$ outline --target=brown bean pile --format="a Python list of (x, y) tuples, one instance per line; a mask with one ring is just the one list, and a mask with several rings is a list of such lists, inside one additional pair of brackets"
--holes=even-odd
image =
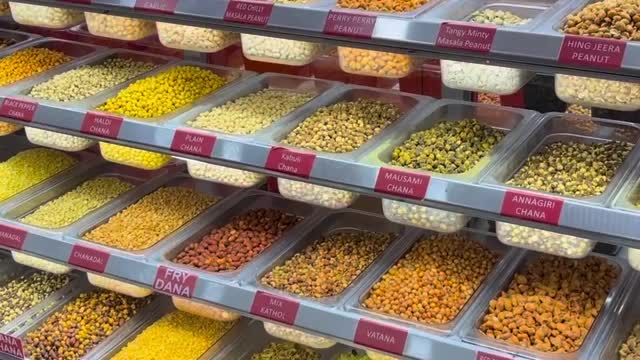
[(615, 39), (640, 40), (640, 0), (603, 0), (588, 5), (578, 12), (567, 17), (563, 30), (565, 33)]
[(490, 302), (488, 312), (484, 317), (480, 329), (487, 336), (514, 344), (545, 352), (567, 353), (577, 351), (581, 346), (604, 303), (619, 274), (618, 268), (601, 257), (589, 257), (578, 260), (551, 256), (541, 256), (528, 264), (525, 271), (516, 273), (508, 288)]
[(172, 261), (212, 272), (232, 271), (237, 269), (263, 252), (276, 241), (288, 230), (297, 224), (301, 218), (276, 209), (252, 209), (246, 213), (236, 216), (228, 223), (219, 228), (213, 230), (198, 242), (190, 244)]
[(493, 268), (498, 259), (498, 255), (477, 242), (469, 239), (464, 234), (441, 234), (423, 238), (374, 285), (363, 304), (366, 308), (426, 324), (443, 324), (452, 321), (480, 285), (487, 275)]
[(337, 295), (344, 291), (389, 245), (394, 237), (392, 234), (370, 232), (366, 231), (337, 231), (320, 240), (316, 241), (289, 259), (283, 264), (275, 267), (260, 280), (262, 284), (281, 290), (307, 297), (320, 298), (328, 297)]

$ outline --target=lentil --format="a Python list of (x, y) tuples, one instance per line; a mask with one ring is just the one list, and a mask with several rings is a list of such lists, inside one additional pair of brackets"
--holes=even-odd
[(72, 58), (61, 52), (44, 48), (31, 47), (33, 48), (22, 49), (0, 59), (0, 86), (8, 85), (40, 73), (72, 60)]
[(112, 162), (126, 165), (147, 170), (155, 170), (161, 168), (170, 162), (172, 156), (164, 154), (130, 147), (102, 142), (100, 142), (100, 150), (102, 155), (105, 160)]
[(154, 22), (146, 20), (113, 15), (85, 12), (85, 16), (88, 30), (93, 35), (130, 41), (142, 39), (155, 33), (156, 28)]
[(19, 220), (24, 223), (50, 229), (55, 229), (67, 226), (74, 223), (92, 211), (101, 207), (110, 201), (133, 188), (132, 184), (115, 177), (102, 176), (84, 182), (74, 189), (40, 206), (33, 212)]
[(461, 230), (468, 222), (470, 217), (463, 214), (456, 213), (400, 201), (388, 199), (382, 199), (383, 210), (386, 218), (394, 222), (411, 226), (418, 227), (444, 233), (451, 233)]
[(239, 41), (241, 36), (237, 33), (185, 25), (157, 22), (156, 24), (160, 42), (166, 47), (199, 52), (217, 52)]
[(564, 32), (570, 34), (618, 39), (635, 40), (640, 40), (640, 32), (638, 32), (640, 25), (640, 1), (636, 0), (604, 0), (595, 2), (586, 6), (576, 13), (568, 16), (563, 27)]
[(234, 217), (226, 224), (213, 230), (198, 242), (192, 243), (179, 253), (173, 261), (177, 263), (192, 266), (206, 271), (217, 272), (232, 271), (239, 268), (263, 252), (275, 242), (281, 238), (284, 233), (300, 222), (301, 218), (276, 209), (253, 209)]
[(21, 129), (22, 129), (23, 126), (13, 124), (8, 122), (4, 122), (0, 121), (0, 136), (5, 136), (13, 133)]
[(173, 296), (172, 299), (174, 306), (179, 310), (184, 311), (199, 316), (218, 321), (226, 321), (224, 322), (234, 321), (240, 318), (240, 314), (224, 310), (223, 309), (212, 305), (206, 304), (180, 297)]
[(67, 304), (59, 311), (54, 314), (35, 330), (29, 332), (23, 340), (25, 355), (32, 359), (51, 360), (74, 360), (79, 359), (88, 353), (96, 346), (116, 331), (141, 310), (151, 300), (130, 298), (113, 292), (103, 291), (93, 291), (80, 294), (76, 299)]
[(264, 322), (263, 324), (266, 332), (274, 337), (293, 342), (309, 347), (319, 349), (325, 349), (333, 346), (337, 343), (332, 340), (319, 336), (311, 334), (286, 326), (273, 324), (274, 323)]
[(27, 4), (9, 1), (9, 3), (13, 20), (22, 25), (34, 26), (52, 28), (58, 29), (67, 28), (80, 23), (84, 21), (83, 11), (79, 11), (40, 5)]
[(189, 188), (177, 186), (163, 187), (144, 197), (112, 217), (105, 223), (84, 234), (83, 239), (125, 250), (142, 250), (152, 246), (176, 230), (214, 204), (217, 200), (207, 194), (200, 193)]
[(527, 24), (532, 18), (524, 18), (517, 15), (509, 11), (503, 10), (499, 10), (485, 9), (483, 10), (479, 10), (472, 13), (470, 18), (470, 22), (485, 24), (499, 25), (510, 26), (518, 26)]
[(251, 60), (295, 66), (302, 66), (310, 63), (329, 49), (325, 44), (295, 40), (269, 37), (257, 35), (245, 34), (241, 34), (242, 48), (244, 56)]
[(71, 267), (37, 257), (14, 251), (12, 251), (12, 255), (13, 259), (16, 263), (24, 265), (40, 270), (55, 274), (65, 274), (71, 272)]
[(455, 319), (461, 310), (496, 264), (499, 256), (479, 243), (472, 240), (462, 233), (447, 235), (435, 235), (424, 237), (415, 244), (412, 249), (393, 265), (371, 289), (362, 305), (369, 309), (416, 322), (428, 324), (446, 324)]
[(175, 360), (197, 360), (212, 346), (222, 338), (234, 324), (205, 319), (180, 311), (174, 311), (165, 315), (140, 333), (111, 359), (116, 360), (141, 360), (152, 359)]
[(542, 255), (529, 263), (524, 270), (515, 274), (507, 290), (502, 292), (492, 300), (479, 328), (486, 335), (495, 339), (545, 352), (573, 352), (579, 349), (598, 315), (619, 274), (618, 268), (602, 258), (593, 257), (577, 260)]
[(280, 194), (287, 198), (333, 209), (339, 209), (349, 207), (358, 198), (358, 194), (353, 192), (313, 184), (299, 181), (295, 181), (282, 178), (278, 178), (278, 187)]
[(640, 322), (633, 325), (633, 327), (629, 335), (625, 341), (620, 347), (618, 351), (619, 360), (634, 360), (640, 358), (640, 346), (638, 346), (640, 335)]
[(618, 81), (558, 74), (555, 79), (555, 87), (557, 96), (562, 100), (569, 103), (574, 103), (589, 107), (599, 107), (617, 110), (628, 111), (640, 109), (640, 84), (630, 82)]
[(498, 222), (496, 230), (499, 240), (507, 245), (520, 247), (550, 254), (572, 258), (582, 258), (588, 255), (596, 244), (596, 241), (592, 240), (554, 232), (501, 222)]
[(338, 47), (339, 63), (342, 70), (348, 73), (380, 77), (399, 78), (407, 76), (413, 70), (415, 65), (413, 58), (409, 55), (354, 48), (342, 47)]
[(192, 177), (205, 180), (226, 184), (233, 186), (246, 188), (258, 185), (265, 180), (266, 176), (262, 174), (218, 165), (211, 164), (195, 160), (186, 160), (189, 173)]
[(72, 167), (77, 163), (76, 159), (60, 151), (42, 148), (35, 148), (22, 151), (4, 162), (0, 163), (0, 201), (5, 200), (63, 171)]
[(85, 138), (36, 128), (26, 127), (25, 130), (28, 140), (32, 143), (37, 145), (44, 146), (64, 151), (82, 151), (94, 145), (96, 141)]
[(275, 267), (260, 280), (262, 284), (298, 295), (315, 298), (322, 298), (339, 295), (365, 270), (379, 257), (390, 244), (394, 236), (390, 234), (361, 231), (336, 231), (322, 239), (316, 241), (309, 245), (282, 264)]
[(103, 276), (88, 272), (87, 275), (88, 281), (93, 285), (100, 288), (113, 291), (122, 294), (132, 297), (138, 298), (142, 298), (148, 296), (152, 294), (152, 290), (122, 281)]
[(448, 87), (463, 90), (495, 93), (501, 95), (506, 95), (513, 94), (525, 85), (532, 77), (534, 73), (520, 69), (498, 66), (463, 62), (447, 60), (441, 60), (442, 81)]
[(0, 288), (0, 302), (3, 306), (0, 307), (0, 326), (6, 325), (33, 307), (40, 303), (51, 294), (60, 289), (70, 281), (69, 277), (65, 275), (61, 276), (40, 272), (33, 272), (33, 273), (21, 276), (8, 282)]
[(321, 355), (317, 352), (297, 344), (288, 342), (280, 343), (272, 342), (265, 347), (261, 352), (255, 353), (251, 356), (251, 360), (321, 360)]

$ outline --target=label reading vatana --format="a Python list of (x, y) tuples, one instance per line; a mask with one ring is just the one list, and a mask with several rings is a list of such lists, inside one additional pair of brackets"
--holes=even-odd
[(374, 188), (376, 192), (390, 194), (408, 198), (422, 200), (426, 194), (430, 180), (430, 175), (388, 168), (380, 168)]
[(0, 353), (8, 356), (12, 358), (21, 359), (25, 358), (21, 339), (17, 337), (12, 336), (3, 334), (0, 333)]
[(123, 118), (117, 116), (91, 111), (86, 113), (81, 128), (81, 132), (102, 137), (117, 139), (121, 127), (123, 122)]
[(377, 349), (400, 355), (403, 354), (408, 333), (406, 329), (396, 327), (375, 322), (362, 318), (358, 322), (354, 339), (355, 343)]
[(104, 273), (105, 270), (110, 257), (110, 254), (104, 251), (76, 244), (72, 248), (68, 261), (69, 264), (100, 273)]
[(37, 102), (27, 101), (11, 97), (5, 98), (0, 106), (0, 115), (10, 118), (27, 122), (31, 122), (33, 119), (38, 106)]
[(264, 292), (262, 291), (257, 291), (252, 305), (250, 311), (252, 314), (290, 325), (294, 325), (300, 304), (296, 301)]
[(501, 214), (503, 215), (555, 225), (558, 225), (560, 218), (564, 202), (562, 199), (520, 190), (508, 190), (505, 195), (502, 205)]
[(476, 355), (476, 360), (510, 360), (514, 358), (510, 357), (507, 357), (479, 351)]
[(315, 160), (316, 156), (315, 154), (301, 151), (288, 149), (283, 147), (273, 146), (268, 155), (265, 166), (266, 169), (279, 172), (306, 178), (310, 176)]
[(565, 35), (563, 41), (557, 62), (563, 64), (617, 69), (621, 67), (626, 47), (626, 42), (620, 40), (600, 38), (572, 35)]
[(177, 6), (178, 0), (136, 0), (134, 8), (137, 10), (143, 10), (164, 13), (169, 14), (173, 14), (175, 11)]
[(436, 46), (442, 48), (450, 48), (485, 53), (491, 51), (497, 28), (495, 26), (455, 22), (443, 22), (440, 27), (436, 42)]
[(189, 129), (177, 129), (173, 138), (171, 146), (172, 150), (177, 152), (196, 155), (206, 157), (211, 157), (216, 140), (216, 136), (210, 133)]
[(330, 10), (326, 19), (323, 32), (326, 34), (357, 38), (371, 39), (375, 27), (377, 16), (359, 14), (337, 10)]
[(154, 282), (153, 287), (156, 290), (169, 294), (187, 298), (192, 298), (193, 296), (198, 278), (198, 276), (189, 272), (160, 265), (158, 268)]
[(22, 249), (27, 235), (27, 231), (14, 227), (6, 225), (0, 225), (0, 245), (10, 248), (20, 250)]
[(246, 0), (230, 0), (225, 12), (224, 17), (224, 21), (263, 26), (267, 24), (270, 18), (274, 5), (272, 1)]

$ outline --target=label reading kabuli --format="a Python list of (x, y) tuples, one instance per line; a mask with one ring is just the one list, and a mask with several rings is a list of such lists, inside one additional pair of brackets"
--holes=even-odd
[(188, 129), (177, 129), (173, 138), (171, 146), (172, 150), (177, 152), (191, 154), (206, 157), (210, 157), (216, 142), (216, 136), (210, 133)]
[(571, 35), (565, 35), (563, 41), (559, 54), (558, 62), (564, 64), (616, 69), (621, 67), (626, 47), (626, 42), (621, 40), (610, 39)]
[(515, 190), (508, 190), (505, 195), (502, 205), (501, 214), (503, 215), (555, 225), (558, 225), (564, 202), (562, 199), (557, 198), (525, 191)]
[(326, 19), (323, 32), (326, 34), (358, 38), (362, 38), (371, 39), (375, 27), (377, 16), (359, 14), (336, 10), (330, 10)]
[(266, 25), (270, 18), (274, 4), (270, 1), (230, 0), (225, 12), (224, 17), (225, 21), (248, 24), (255, 25)]
[(395, 169), (385, 168), (380, 168), (374, 188), (376, 192), (390, 194), (413, 199), (424, 199), (427, 191), (430, 180), (430, 176), (426, 174), (420, 174), (412, 172)]
[(22, 249), (27, 235), (27, 231), (25, 230), (6, 225), (0, 225), (0, 245), (10, 248), (20, 250)]
[(408, 334), (408, 330), (375, 322), (362, 318), (358, 322), (354, 339), (355, 343), (377, 349), (400, 355), (402, 355), (404, 351), (406, 341)]
[(436, 42), (436, 46), (442, 48), (449, 48), (465, 50), (477, 52), (490, 52), (493, 44), (497, 28), (495, 26), (466, 23), (452, 22), (443, 22), (440, 27)]
[(158, 12), (162, 13), (173, 14), (175, 11), (177, 6), (178, 0), (136, 0), (134, 8), (137, 10), (142, 10)]
[(8, 97), (5, 98), (0, 106), (0, 115), (10, 118), (24, 121), (31, 122), (39, 105), (35, 102), (22, 100), (16, 98)]
[(261, 291), (257, 291), (252, 305), (250, 311), (252, 314), (290, 325), (294, 324), (300, 306), (298, 302), (293, 300), (271, 294)]
[(480, 351), (476, 353), (476, 360), (510, 360), (514, 358), (510, 357), (507, 357)]
[(25, 359), (22, 342), (20, 338), (8, 335), (2, 334), (0, 332), (0, 354), (4, 354), (17, 359)]
[(117, 116), (96, 112), (87, 112), (84, 118), (81, 128), (81, 132), (94, 135), (108, 138), (117, 139), (121, 127), (123, 122), (123, 118)]
[(198, 276), (192, 273), (186, 272), (188, 271), (179, 270), (160, 265), (157, 271), (153, 286), (154, 289), (168, 294), (179, 296), (187, 298), (192, 298), (198, 278)]
[(316, 156), (315, 154), (274, 146), (269, 152), (265, 166), (266, 169), (279, 172), (306, 178), (310, 176), (315, 160)]
[(104, 251), (76, 244), (72, 248), (68, 261), (69, 264), (90, 270), (100, 273), (104, 273), (105, 270), (110, 257), (110, 254)]

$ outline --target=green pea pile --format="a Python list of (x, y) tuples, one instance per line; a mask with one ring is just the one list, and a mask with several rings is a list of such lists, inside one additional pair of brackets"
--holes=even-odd
[(413, 169), (420, 169), (445, 174), (459, 174), (469, 171), (483, 158), (502, 140), (505, 134), (499, 130), (487, 126), (474, 119), (465, 119), (460, 121), (442, 122), (430, 129), (414, 133), (400, 146), (393, 151), (390, 164)]
[(313, 350), (294, 343), (287, 342), (285, 343), (278, 343), (272, 342), (260, 352), (252, 355), (250, 360), (320, 360), (321, 356), (319, 353)]
[(87, 181), (72, 190), (57, 198), (42, 205), (32, 213), (20, 220), (25, 223), (46, 228), (60, 228), (72, 224), (90, 212), (98, 208), (127, 191), (133, 188), (133, 185), (116, 177), (108, 177), (104, 176), (95, 178)]
[(488, 24), (510, 26), (515, 26), (524, 25), (528, 23), (531, 19), (521, 17), (509, 11), (498, 10), (484, 9), (485, 10), (480, 10), (473, 13), (470, 20), (472, 22), (484, 24)]

